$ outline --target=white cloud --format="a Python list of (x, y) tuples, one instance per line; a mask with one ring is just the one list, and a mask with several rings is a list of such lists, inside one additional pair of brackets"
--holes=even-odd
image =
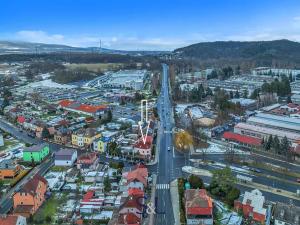
[(189, 41), (185, 41), (180, 39), (152, 38), (145, 38), (120, 36), (104, 37), (99, 38), (95, 36), (89, 35), (69, 36), (60, 34), (48, 34), (47, 32), (39, 30), (24, 30), (17, 32), (14, 36), (14, 40), (43, 43), (52, 44), (62, 44), (80, 47), (99, 46), (99, 42), (101, 38), (102, 43), (102, 47), (107, 48), (127, 50), (172, 50), (175, 48), (183, 46), (194, 42)]
[(15, 40), (53, 44), (63, 44), (78, 47), (82, 47), (99, 46), (99, 42), (101, 38), (103, 48), (126, 50), (172, 50), (195, 43), (207, 41), (215, 41), (222, 40), (226, 41), (230, 40), (237, 41), (255, 41), (266, 40), (287, 39), (295, 41), (300, 41), (300, 29), (297, 29), (297, 25), (300, 28), (300, 17), (293, 17), (291, 23), (284, 28), (271, 29), (269, 28), (253, 30), (242, 33), (237, 33), (229, 35), (225, 35), (220, 33), (196, 33), (186, 34), (183, 38), (151, 37), (147, 38), (136, 36), (117, 35), (111, 36), (102, 36), (100, 37), (95, 35), (83, 34), (75, 36), (60, 34), (50, 34), (44, 31), (38, 30), (23, 30), (16, 33), (11, 37)]
[(37, 42), (46, 43), (59, 44), (63, 42), (64, 42), (64, 36), (60, 34), (56, 34), (50, 35), (43, 31), (37, 30), (39, 31), (27, 30), (23, 30), (16, 33), (16, 38), (21, 40), (24, 41)]

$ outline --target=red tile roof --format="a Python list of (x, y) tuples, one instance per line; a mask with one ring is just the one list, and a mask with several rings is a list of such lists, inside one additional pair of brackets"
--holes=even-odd
[(148, 171), (147, 168), (138, 168), (134, 170), (129, 172), (128, 173), (126, 177), (127, 178), (127, 182), (129, 183), (133, 181), (138, 181), (144, 184), (144, 186), (147, 186)]
[(79, 156), (77, 162), (80, 163), (93, 163), (95, 162), (97, 158), (97, 154), (94, 152), (90, 153), (85, 153)]
[(88, 201), (94, 197), (95, 191), (91, 190), (89, 190), (83, 197), (83, 201)]
[(107, 107), (105, 106), (97, 105), (99, 106), (95, 106), (83, 104), (81, 105), (75, 109), (82, 111), (92, 113), (94, 113), (98, 111), (107, 109)]
[(4, 217), (0, 217), (0, 224), (3, 225), (16, 225), (18, 219), (18, 215), (8, 215)]
[(192, 215), (212, 215), (212, 208), (213, 208), (212, 204), (212, 200), (207, 194), (205, 189), (188, 189), (190, 190), (186, 190), (184, 195), (185, 197), (185, 205), (187, 214)]
[(107, 109), (107, 106), (103, 105), (98, 105), (96, 106), (84, 104), (81, 104), (77, 102), (68, 100), (63, 100), (59, 102), (59, 105), (62, 107), (68, 108), (69, 107), (76, 110), (90, 113), (94, 113), (98, 111)]
[(34, 195), (35, 194), (38, 187), (39, 182), (43, 182), (46, 186), (47, 184), (47, 180), (41, 176), (37, 174), (35, 176), (24, 185), (20, 191), (20, 192), (24, 192), (29, 193)]
[(74, 101), (67, 100), (63, 100), (59, 102), (59, 105), (62, 107), (67, 107), (74, 103)]
[(121, 224), (132, 225), (136, 225), (141, 224), (141, 219), (138, 217), (133, 213), (126, 213), (128, 214), (123, 214), (119, 215), (118, 223)]
[(135, 208), (139, 210), (140, 211), (142, 211), (143, 206), (142, 205), (140, 202), (141, 198), (140, 200), (140, 197), (134, 196), (129, 196), (126, 200), (122, 206), (122, 208)]
[(248, 136), (242, 135), (236, 133), (230, 132), (224, 132), (223, 137), (223, 138), (234, 141), (242, 143), (251, 145), (260, 146), (262, 141), (261, 139), (256, 138)]
[(140, 196), (140, 197), (144, 196), (144, 191), (138, 188), (129, 188), (128, 191), (128, 195), (131, 196)]
[(134, 146), (134, 147), (142, 149), (148, 149), (150, 148), (152, 144), (153, 138), (152, 136), (147, 135), (145, 138), (145, 144), (143, 138), (141, 137), (138, 141)]
[(19, 123), (24, 123), (26, 119), (25, 118), (24, 116), (18, 116), (17, 121)]

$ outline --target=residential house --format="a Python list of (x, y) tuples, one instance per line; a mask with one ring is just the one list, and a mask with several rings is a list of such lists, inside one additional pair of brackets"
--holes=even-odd
[(140, 138), (134, 146), (134, 150), (137, 154), (138, 152), (140, 156), (146, 159), (150, 159), (151, 157), (151, 153), (152, 147), (153, 137), (149, 135), (148, 134), (145, 138), (145, 142), (143, 138)]
[(102, 183), (104, 180), (105, 173), (101, 171), (89, 171), (88, 173), (84, 174), (84, 178), (85, 182), (89, 183), (93, 183), (98, 182)]
[(185, 211), (187, 223), (187, 225), (199, 225), (197, 224), (213, 225), (213, 209), (212, 198), (210, 198), (207, 194), (205, 189), (187, 189), (189, 190), (185, 190), (184, 197)]
[(60, 127), (54, 134), (54, 141), (57, 143), (66, 145), (64, 144), (67, 144), (70, 140), (70, 132), (67, 128), (63, 127)]
[(73, 166), (77, 158), (77, 150), (73, 149), (62, 149), (55, 153), (55, 162), (54, 160), (55, 166)]
[(93, 128), (87, 128), (84, 135), (84, 145), (86, 146), (90, 146), (93, 142), (96, 139), (100, 137), (101, 137), (101, 133), (97, 132), (97, 130)]
[(95, 170), (97, 168), (99, 160), (96, 153), (94, 152), (90, 152), (92, 153), (85, 153), (79, 156), (77, 160), (77, 168), (83, 170), (83, 171), (88, 170)]
[(22, 216), (18, 215), (14, 215), (15, 214), (11, 215), (6, 215), (0, 216), (0, 224), (3, 225), (27, 225), (26, 218)]
[(107, 146), (111, 139), (111, 138), (106, 137), (103, 137), (95, 139), (93, 143), (93, 147), (94, 151), (100, 151), (98, 152), (103, 153), (107, 151)]
[(277, 202), (274, 207), (273, 210), (273, 215), (274, 225), (299, 225), (300, 223), (300, 207), (293, 205), (282, 203)]
[(119, 212), (119, 219), (122, 219), (122, 216), (124, 219), (124, 216), (129, 214), (131, 213), (135, 215), (135, 217), (139, 218), (139, 220), (142, 220), (143, 205), (140, 203), (141, 199), (140, 197), (132, 196), (128, 196), (122, 206), (120, 207)]
[(20, 172), (21, 170), (21, 166), (17, 164), (14, 160), (10, 159), (6, 159), (0, 162), (0, 180), (8, 179), (12, 179), (16, 177)]
[(37, 174), (33, 177), (33, 178), (28, 181), (21, 189), (14, 194), (13, 199), (13, 203), (14, 213), (18, 215), (21, 215), (27, 217), (34, 214), (39, 208), (43, 203), (45, 200), (45, 196), (47, 189), (47, 183), (46, 179)]
[(89, 190), (83, 197), (83, 198), (80, 203), (80, 208), (79, 206), (80, 213), (90, 214), (98, 212), (101, 212), (101, 209), (103, 205), (104, 199), (104, 197), (100, 197), (95, 195), (95, 191), (93, 190)]
[(141, 190), (145, 190), (143, 189), (146, 188), (148, 183), (148, 172), (147, 168), (137, 168), (134, 170), (123, 174), (123, 175), (126, 179), (127, 180), (127, 184), (128, 188), (137, 188)]
[(118, 220), (116, 224), (119, 225), (140, 225), (141, 223), (141, 218), (137, 216), (135, 215), (137, 214), (132, 213), (128, 212), (130, 213), (121, 214), (119, 215)]
[(87, 147), (91, 146), (94, 140), (100, 137), (101, 137), (101, 133), (98, 133), (96, 129), (92, 128), (88, 128), (86, 129), (81, 129), (77, 131), (72, 134), (72, 145), (80, 147)]
[(250, 192), (246, 191), (244, 195), (234, 202), (234, 207), (237, 211), (241, 211), (245, 217), (249, 217), (253, 219), (255, 221), (262, 223), (264, 223), (266, 219), (267, 210), (264, 206), (265, 202), (265, 198), (262, 194), (258, 189), (255, 189)]
[(49, 146), (49, 145), (45, 143), (43, 144), (36, 145), (29, 147), (25, 148), (23, 151), (23, 160), (29, 162), (35, 161), (33, 162), (38, 163), (39, 163), (43, 161), (49, 154), (50, 153)]

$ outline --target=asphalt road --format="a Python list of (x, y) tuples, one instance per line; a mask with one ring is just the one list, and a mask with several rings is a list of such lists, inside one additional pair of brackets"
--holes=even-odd
[[(29, 174), (25, 177), (16, 185), (7, 192), (0, 200), (0, 214), (4, 214), (8, 213), (11, 209), (13, 204), (12, 197), (13, 193), (17, 190), (21, 188), (30, 178), (36, 174), (44, 175), (54, 163), (52, 158), (48, 158), (48, 159), (39, 165), (29, 172)], [(16, 128), (12, 125), (8, 123), (2, 118), (0, 118), (0, 127), (3, 131), (4, 130), (12, 135), (18, 139), (30, 144), (39, 144), (43, 142), (42, 140), (36, 139), (29, 136), (24, 132), (21, 132)], [(49, 146), (51, 152), (53, 152), (57, 151), (62, 147), (58, 145), (50, 143)]]
[[(157, 212), (155, 220), (155, 224), (159, 225), (161, 224), (165, 225), (174, 224), (174, 219), (171, 200), (170, 196), (169, 185), (170, 181), (182, 174), (175, 174), (170, 171), (175, 171), (175, 167), (179, 169), (178, 171), (181, 173), (181, 168), (174, 164), (173, 157), (172, 134), (163, 131), (171, 131), (174, 125), (172, 124), (171, 115), (172, 108), (168, 88), (168, 66), (163, 63), (162, 83), (161, 92), (157, 102), (158, 108), (158, 112), (160, 116), (161, 126), (158, 131), (161, 138), (160, 137), (161, 144), (160, 142), (159, 158), (158, 163), (156, 167), (157, 179), (157, 183), (156, 196), (157, 202), (156, 209), (157, 207)], [(170, 151), (167, 151), (169, 147)]]

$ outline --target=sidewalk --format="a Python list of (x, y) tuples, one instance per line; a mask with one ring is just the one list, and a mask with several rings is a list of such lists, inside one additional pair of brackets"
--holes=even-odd
[[(249, 187), (254, 189), (258, 189), (262, 191), (268, 192), (277, 195), (282, 196), (296, 200), (300, 200), (300, 197), (296, 196), (296, 193), (295, 193), (281, 189), (273, 188), (272, 187), (261, 184), (254, 182), (249, 182), (245, 183), (241, 182), (237, 182), (237, 184), (242, 186)], [(182, 168), (182, 171), (188, 173), (200, 176), (212, 177), (212, 173), (208, 170), (201, 169), (189, 166), (186, 166)]]
[(173, 224), (177, 225), (180, 225), (180, 219), (179, 202), (178, 186), (178, 182), (176, 178), (175, 180), (170, 183), (170, 192), (172, 205), (174, 217), (175, 223)]
[[(153, 176), (153, 178), (151, 192), (151, 201), (153, 206), (155, 206), (155, 201), (156, 187), (156, 183), (157, 177), (154, 173)], [(153, 212), (151, 215), (150, 213), (149, 220), (149, 224), (146, 225), (154, 225), (155, 220), (154, 216), (155, 218), (155, 214)]]
[(161, 132), (159, 132), (161, 128), (160, 127), (160, 121), (158, 124), (159, 129), (158, 127), (157, 135), (156, 146), (155, 153), (155, 157), (154, 161), (151, 161), (145, 165), (149, 166), (157, 164), (159, 157), (160, 148), (160, 144)]

